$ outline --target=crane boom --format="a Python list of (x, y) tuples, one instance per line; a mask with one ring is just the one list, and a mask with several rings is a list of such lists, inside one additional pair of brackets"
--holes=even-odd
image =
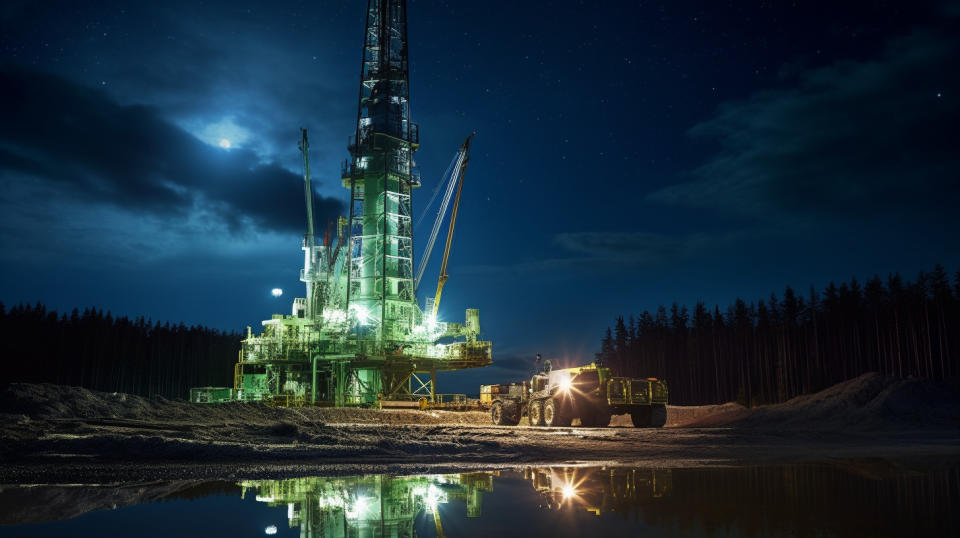
[(309, 156), (309, 144), (307, 134), (307, 130), (301, 127), (301, 139), (299, 143), (299, 148), (303, 157), (304, 183), (307, 218), (307, 238), (309, 246), (313, 246), (314, 235), (313, 206), (313, 196), (311, 182)]
[[(444, 194), (433, 225), (416, 273), (414, 284), (416, 289), (419, 289), (420, 283), (427, 267), (437, 238), (451, 201), (458, 182), (460, 170), (465, 155), (461, 147), (457, 151), (447, 170), (443, 176), (444, 180), (438, 186), (436, 194), (443, 188)], [(428, 309), (433, 309), (428, 304)]]
[(469, 161), (469, 146), (472, 138), (476, 133), (474, 132), (469, 135), (463, 144), (461, 150), (464, 155), (457, 179), (457, 188), (448, 228), (448, 232), (445, 245), (444, 254), (442, 260), (436, 293), (434, 299), (431, 316), (436, 319), (443, 288), (449, 276), (447, 273), (447, 265), (451, 248), (454, 231), (466, 168)]

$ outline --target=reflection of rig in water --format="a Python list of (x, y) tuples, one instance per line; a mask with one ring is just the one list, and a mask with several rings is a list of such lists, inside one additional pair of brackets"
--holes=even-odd
[[(494, 478), (500, 472), (475, 472), (449, 475), (428, 475), (400, 477), (377, 475), (327, 478), (313, 477), (282, 480), (246, 481), (240, 483), (244, 497), (250, 489), (255, 492), (257, 500), (275, 506), (286, 506), (289, 526), (299, 526), (302, 538), (363, 536), (380, 537), (413, 537), (415, 521), (422, 510), (433, 517), (438, 536), (444, 536), (438, 505), (454, 501), (465, 502), (467, 518), (481, 517), (482, 494), (493, 491)], [(524, 469), (523, 476), (545, 500), (545, 508), (585, 510), (598, 515), (605, 512), (630, 513), (638, 507), (670, 495), (672, 490), (672, 471), (614, 467), (610, 468), (529, 467)]]
[(543, 506), (549, 509), (569, 507), (577, 509), (584, 509), (597, 515), (606, 512), (629, 513), (638, 506), (672, 494), (672, 474), (669, 469), (659, 470), (616, 467), (606, 468), (586, 468), (551, 467), (547, 468), (526, 468), (523, 475), (546, 500)]
[(363, 536), (416, 537), (414, 529), (415, 518), (423, 509), (433, 516), (438, 536), (444, 536), (437, 506), (454, 500), (466, 503), (467, 517), (480, 517), (482, 494), (492, 490), (493, 473), (466, 473), (461, 474), (399, 477), (372, 475), (332, 478), (309, 477), (284, 480), (241, 481), (244, 497), (248, 490), (254, 490), (257, 500), (273, 506), (286, 505), (289, 526), (300, 526), (301, 538)]

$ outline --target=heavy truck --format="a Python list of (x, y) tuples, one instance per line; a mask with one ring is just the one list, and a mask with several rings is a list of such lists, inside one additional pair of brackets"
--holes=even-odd
[(529, 382), (513, 383), (481, 386), (481, 402), (490, 406), (491, 420), (494, 425), (517, 425), (525, 415), (532, 426), (571, 426), (573, 419), (579, 419), (582, 427), (607, 427), (613, 414), (630, 414), (634, 427), (662, 427), (666, 422), (666, 406), (668, 398), (668, 387), (666, 381), (653, 378), (636, 378), (613, 376), (610, 369), (592, 363), (584, 366), (553, 370), (547, 360), (542, 370), (532, 376)]

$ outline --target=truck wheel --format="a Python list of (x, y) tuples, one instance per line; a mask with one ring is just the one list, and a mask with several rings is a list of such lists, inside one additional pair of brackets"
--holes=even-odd
[(650, 426), (658, 428), (663, 427), (667, 421), (667, 414), (666, 405), (661, 404), (651, 406), (651, 415)]
[(580, 413), (580, 423), (581, 427), (585, 427), (590, 428), (595, 427), (595, 420), (593, 411), (589, 409), (582, 409)]
[(644, 406), (633, 409), (630, 414), (632, 423), (634, 427), (649, 427), (651, 423), (651, 408), (648, 406)]
[(608, 427), (612, 416), (609, 411), (605, 411), (593, 408), (595, 409), (588, 409), (583, 411), (580, 418), (581, 422), (581, 426), (590, 428), (597, 427)]
[(503, 405), (502, 418), (503, 424), (508, 425), (516, 425), (520, 422), (521, 414), (519, 407), (516, 403), (512, 403)]
[(543, 403), (540, 401), (531, 401), (529, 405), (528, 415), (531, 426), (544, 426), (543, 413)]
[(595, 427), (608, 427), (610, 423), (612, 417), (610, 411), (598, 411), (594, 417)]
[(562, 427), (569, 426), (572, 420), (569, 416), (566, 416), (562, 405), (558, 404), (555, 400), (551, 398), (544, 403), (544, 410), (543, 414), (544, 418), (544, 422), (546, 426), (555, 427)]
[(497, 401), (492, 404), (491, 409), (491, 422), (495, 425), (505, 425), (503, 406), (501, 402)]

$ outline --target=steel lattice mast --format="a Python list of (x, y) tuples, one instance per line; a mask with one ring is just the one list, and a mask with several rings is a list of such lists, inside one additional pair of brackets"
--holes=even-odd
[(419, 176), (413, 168), (413, 154), (418, 148), (418, 128), (410, 119), (406, 2), (402, 0), (368, 0), (356, 131), (348, 146), (352, 158), (344, 166), (343, 185), (350, 189), (348, 307), (367, 320), (361, 339), (381, 346), (404, 340), (418, 321), (414, 281), (411, 189), (419, 185)]
[[(321, 243), (315, 234), (307, 131), (301, 130), (300, 148), (303, 155), (307, 226), (303, 242), (304, 266), (299, 275), (306, 288), (306, 297), (295, 297), (289, 314), (275, 314), (262, 322), (263, 331), (256, 335), (249, 327), (234, 369), (234, 388), (202, 387), (191, 390), (192, 401), (220, 401), (226, 399), (271, 402), (280, 405), (379, 405), (385, 401), (436, 400), (435, 372), (485, 366), (492, 362), (492, 342), (480, 340), (479, 310), (467, 308), (463, 323), (445, 322), (424, 314), (416, 302), (411, 193), (420, 183), (412, 158), (419, 145), (417, 125), (410, 118), (406, 4), (404, 0), (369, 0), (366, 15), (356, 129), (348, 145), (350, 156), (342, 168), (342, 185), (350, 190), (349, 216), (328, 224)], [(467, 144), (458, 152), (457, 162), (465, 165)], [(444, 259), (449, 255), (452, 222)], [(462, 171), (455, 175), (462, 186)]]

